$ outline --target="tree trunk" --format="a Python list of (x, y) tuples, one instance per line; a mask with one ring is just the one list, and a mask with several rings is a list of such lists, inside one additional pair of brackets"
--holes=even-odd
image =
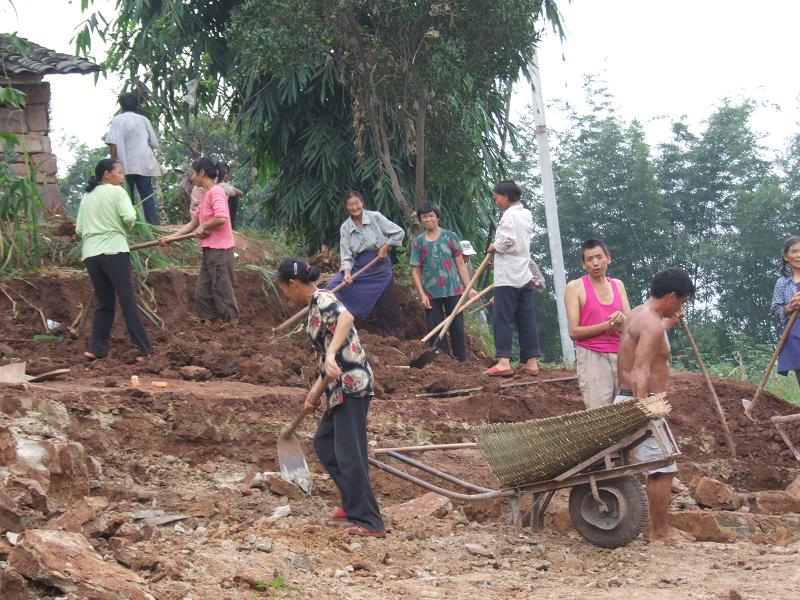
[(427, 99), (424, 91), (420, 91), (417, 100), (417, 107), (415, 123), (416, 143), (416, 162), (415, 185), (415, 200), (416, 208), (420, 206), (426, 201), (426, 196), (424, 176), (425, 170), (425, 133), (427, 110)]

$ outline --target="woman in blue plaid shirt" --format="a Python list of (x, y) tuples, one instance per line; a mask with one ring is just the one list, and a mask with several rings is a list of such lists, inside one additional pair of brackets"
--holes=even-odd
[[(800, 310), (800, 236), (792, 236), (785, 241), (783, 249), (783, 263), (781, 271), (781, 277), (777, 280), (774, 290), (771, 313), (779, 319), (785, 330), (792, 312)], [(800, 386), (800, 319), (797, 319), (787, 337), (778, 359), (778, 374), (787, 375), (789, 371), (794, 371)]]

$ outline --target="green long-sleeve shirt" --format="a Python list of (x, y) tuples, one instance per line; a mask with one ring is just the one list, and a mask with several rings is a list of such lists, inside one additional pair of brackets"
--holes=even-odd
[(132, 227), (136, 218), (136, 213), (131, 201), (123, 187), (109, 184), (101, 184), (84, 196), (80, 204), (76, 224), (76, 234), (83, 239), (81, 260), (103, 254), (114, 254), (129, 251), (126, 231)]

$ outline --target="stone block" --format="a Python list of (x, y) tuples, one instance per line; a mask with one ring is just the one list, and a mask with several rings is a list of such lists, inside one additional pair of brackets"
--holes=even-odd
[(83, 598), (126, 598), (130, 600), (155, 600), (144, 588), (142, 579), (135, 573), (116, 564), (106, 563), (92, 547), (85, 537), (77, 533), (60, 531), (28, 530), (20, 536), (18, 543), (9, 556), (9, 565), (25, 577)]
[(4, 533), (8, 531), (19, 532), (23, 529), (21, 521), (21, 512), (13, 498), (0, 489), (0, 534)]
[(301, 499), (304, 495), (301, 489), (292, 483), (285, 480), (278, 475), (270, 475), (265, 480), (271, 492), (292, 499)]
[(786, 492), (796, 500), (800, 501), (800, 473), (795, 478), (793, 482), (787, 487)]
[(37, 175), (39, 175), (39, 180), (51, 181), (51, 179), (57, 175), (57, 163), (56, 156), (51, 153), (42, 152), (40, 153), (33, 153), (29, 154), (31, 163), (36, 167)]
[(50, 84), (47, 82), (43, 82), (38, 84), (18, 84), (13, 87), (26, 94), (26, 104), (47, 104), (50, 102), (51, 96)]
[(692, 495), (699, 505), (709, 508), (721, 508), (735, 510), (739, 505), (739, 501), (734, 491), (730, 489), (727, 485), (715, 479), (708, 477), (699, 477), (693, 479), (690, 483), (690, 489), (692, 489)]
[(53, 183), (50, 183), (40, 186), (39, 190), (45, 210), (50, 214), (55, 212), (58, 208), (63, 206), (63, 199), (59, 187)]
[(794, 497), (786, 491), (778, 490), (768, 490), (759, 492), (754, 495), (754, 499), (751, 503), (751, 510), (756, 513), (772, 515), (778, 515), (800, 513), (800, 500)]
[(47, 529), (57, 529), (76, 532), (80, 532), (84, 524), (94, 519), (108, 506), (109, 502), (107, 498), (99, 496), (97, 497), (86, 497), (82, 499), (69, 508), (64, 514), (48, 522), (46, 526)]
[(16, 134), (24, 134), (28, 132), (28, 128), (26, 120), (25, 113), (22, 109), (0, 107), (0, 131)]
[(442, 518), (453, 509), (451, 501), (447, 498), (433, 492), (429, 492), (403, 504), (390, 507), (386, 509), (387, 514), (395, 518), (429, 518), (431, 517)]
[(706, 541), (726, 543), (730, 543), (736, 541), (737, 537), (735, 532), (730, 529), (722, 527), (717, 520), (717, 514), (712, 512), (694, 511), (685, 511), (687, 512), (670, 513), (669, 517), (670, 525), (687, 532), (694, 536), (699, 541)]
[(4, 600), (34, 600), (36, 597), (28, 586), (27, 580), (21, 575), (14, 570), (5, 565), (0, 565), (0, 597)]
[(25, 108), (25, 114), (28, 130), (32, 132), (40, 132), (47, 133), (49, 130), (49, 123), (48, 104), (28, 104)]
[(52, 153), (52, 148), (49, 136), (38, 133), (30, 133), (28, 134), (22, 134), (18, 136), (20, 143), (14, 147), (14, 152), (43, 153)]

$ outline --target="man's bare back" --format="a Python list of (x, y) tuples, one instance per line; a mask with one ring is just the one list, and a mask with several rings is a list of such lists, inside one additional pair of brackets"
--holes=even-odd
[(670, 347), (664, 321), (649, 301), (633, 309), (626, 322), (618, 354), (618, 367), (619, 389), (632, 391), (636, 397), (643, 397), (650, 393), (657, 393), (665, 391), (669, 373), (669, 363)]

